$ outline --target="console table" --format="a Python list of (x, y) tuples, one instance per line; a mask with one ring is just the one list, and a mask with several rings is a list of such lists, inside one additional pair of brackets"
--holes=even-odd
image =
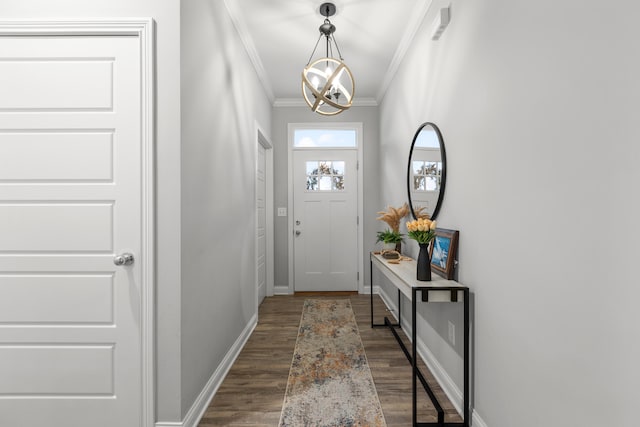
[[(432, 274), (432, 281), (417, 281), (416, 276), (416, 260), (401, 261), (397, 264), (391, 264), (379, 254), (370, 253), (371, 283), (371, 324), (372, 328), (385, 327), (390, 329), (412, 366), (412, 414), (413, 426), (469, 427), (469, 293), (469, 289), (452, 280), (447, 280)], [(440, 302), (464, 302), (464, 340), (463, 369), (464, 373), (462, 422), (445, 422), (444, 411), (417, 365), (417, 334), (416, 307), (419, 302), (429, 303)], [(398, 289), (398, 323), (393, 323), (385, 315), (384, 324), (374, 324), (373, 299), (373, 270), (374, 266)], [(438, 421), (426, 423), (417, 421), (417, 382), (418, 378), (438, 413)], [(401, 328), (401, 295), (405, 295), (411, 301), (412, 311), (411, 352), (407, 349), (397, 332), (395, 328)]]

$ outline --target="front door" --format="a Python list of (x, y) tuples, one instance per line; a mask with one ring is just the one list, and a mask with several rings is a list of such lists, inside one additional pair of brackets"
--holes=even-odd
[[(140, 40), (134, 36), (0, 36), (0, 426), (133, 427), (141, 424), (141, 253), (141, 63)], [(113, 262), (117, 255), (132, 253), (133, 260), (119, 259), (121, 266)]]
[(293, 151), (294, 233), (294, 291), (358, 291), (358, 254), (357, 233), (358, 229), (357, 206), (358, 185), (357, 172), (357, 149), (333, 150), (329, 149), (315, 150), (304, 149)]

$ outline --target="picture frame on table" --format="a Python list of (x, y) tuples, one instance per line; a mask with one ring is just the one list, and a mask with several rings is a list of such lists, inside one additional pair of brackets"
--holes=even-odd
[(453, 280), (459, 235), (459, 231), (455, 230), (436, 228), (435, 232), (435, 236), (430, 247), (430, 251), (431, 267), (436, 273), (449, 280)]

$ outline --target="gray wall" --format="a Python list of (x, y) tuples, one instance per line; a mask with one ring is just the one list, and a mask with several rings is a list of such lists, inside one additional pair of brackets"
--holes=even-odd
[[(363, 175), (364, 179), (363, 188), (364, 193), (363, 200), (364, 220), (363, 224), (365, 257), (368, 261), (368, 253), (374, 248), (375, 240), (375, 232), (377, 228), (375, 212), (381, 210), (378, 201), (379, 188), (378, 153), (379, 136), (378, 113), (378, 107), (353, 107), (337, 116), (325, 117), (313, 112), (307, 107), (277, 107), (273, 109), (272, 129), (273, 135), (272, 142), (274, 146), (274, 207), (286, 207), (288, 202), (288, 123), (297, 123), (363, 122)], [(274, 216), (275, 221), (274, 234), (275, 255), (274, 260), (274, 286), (287, 287), (289, 283), (288, 271), (288, 221), (291, 216), (283, 217)], [(369, 284), (369, 267), (365, 268), (364, 283)]]
[[(428, 28), (434, 13), (433, 7), (381, 104), (381, 203), (393, 203), (405, 185), (403, 177), (396, 178), (395, 171), (406, 166), (401, 151), (408, 149), (415, 128), (427, 119), (439, 125), (444, 135), (449, 165), (446, 195), (439, 219), (440, 227), (460, 229), (459, 280), (475, 293), (474, 340), (475, 409), (490, 427), (587, 426), (632, 426), (638, 423), (636, 403), (640, 381), (638, 301), (640, 297), (636, 268), (638, 255), (640, 201), (637, 195), (640, 181), (640, 129), (637, 124), (640, 94), (640, 58), (638, 51), (640, 5), (633, 2), (536, 1), (497, 1), (468, 2), (452, 1), (452, 21), (439, 42), (431, 42)], [(421, 313), (423, 338), (461, 388), (458, 353), (446, 343), (446, 320), (456, 321), (459, 309), (438, 307), (434, 317)], [(434, 7), (450, 3), (436, 0)]]
[(257, 142), (256, 121), (268, 137), (271, 124), (271, 106), (267, 98), (222, 1), (198, 0), (181, 1), (181, 162), (182, 226), (181, 327), (182, 413), (183, 417), (243, 331), (257, 315), (255, 232), (255, 178)]

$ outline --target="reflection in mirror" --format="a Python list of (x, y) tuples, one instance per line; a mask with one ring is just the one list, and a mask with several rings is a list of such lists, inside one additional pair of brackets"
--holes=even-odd
[(407, 175), (407, 182), (409, 203), (413, 217), (417, 219), (422, 217), (436, 219), (444, 193), (446, 173), (446, 158), (443, 139), (439, 129), (435, 124), (427, 122), (421, 125), (416, 132), (411, 147)]

